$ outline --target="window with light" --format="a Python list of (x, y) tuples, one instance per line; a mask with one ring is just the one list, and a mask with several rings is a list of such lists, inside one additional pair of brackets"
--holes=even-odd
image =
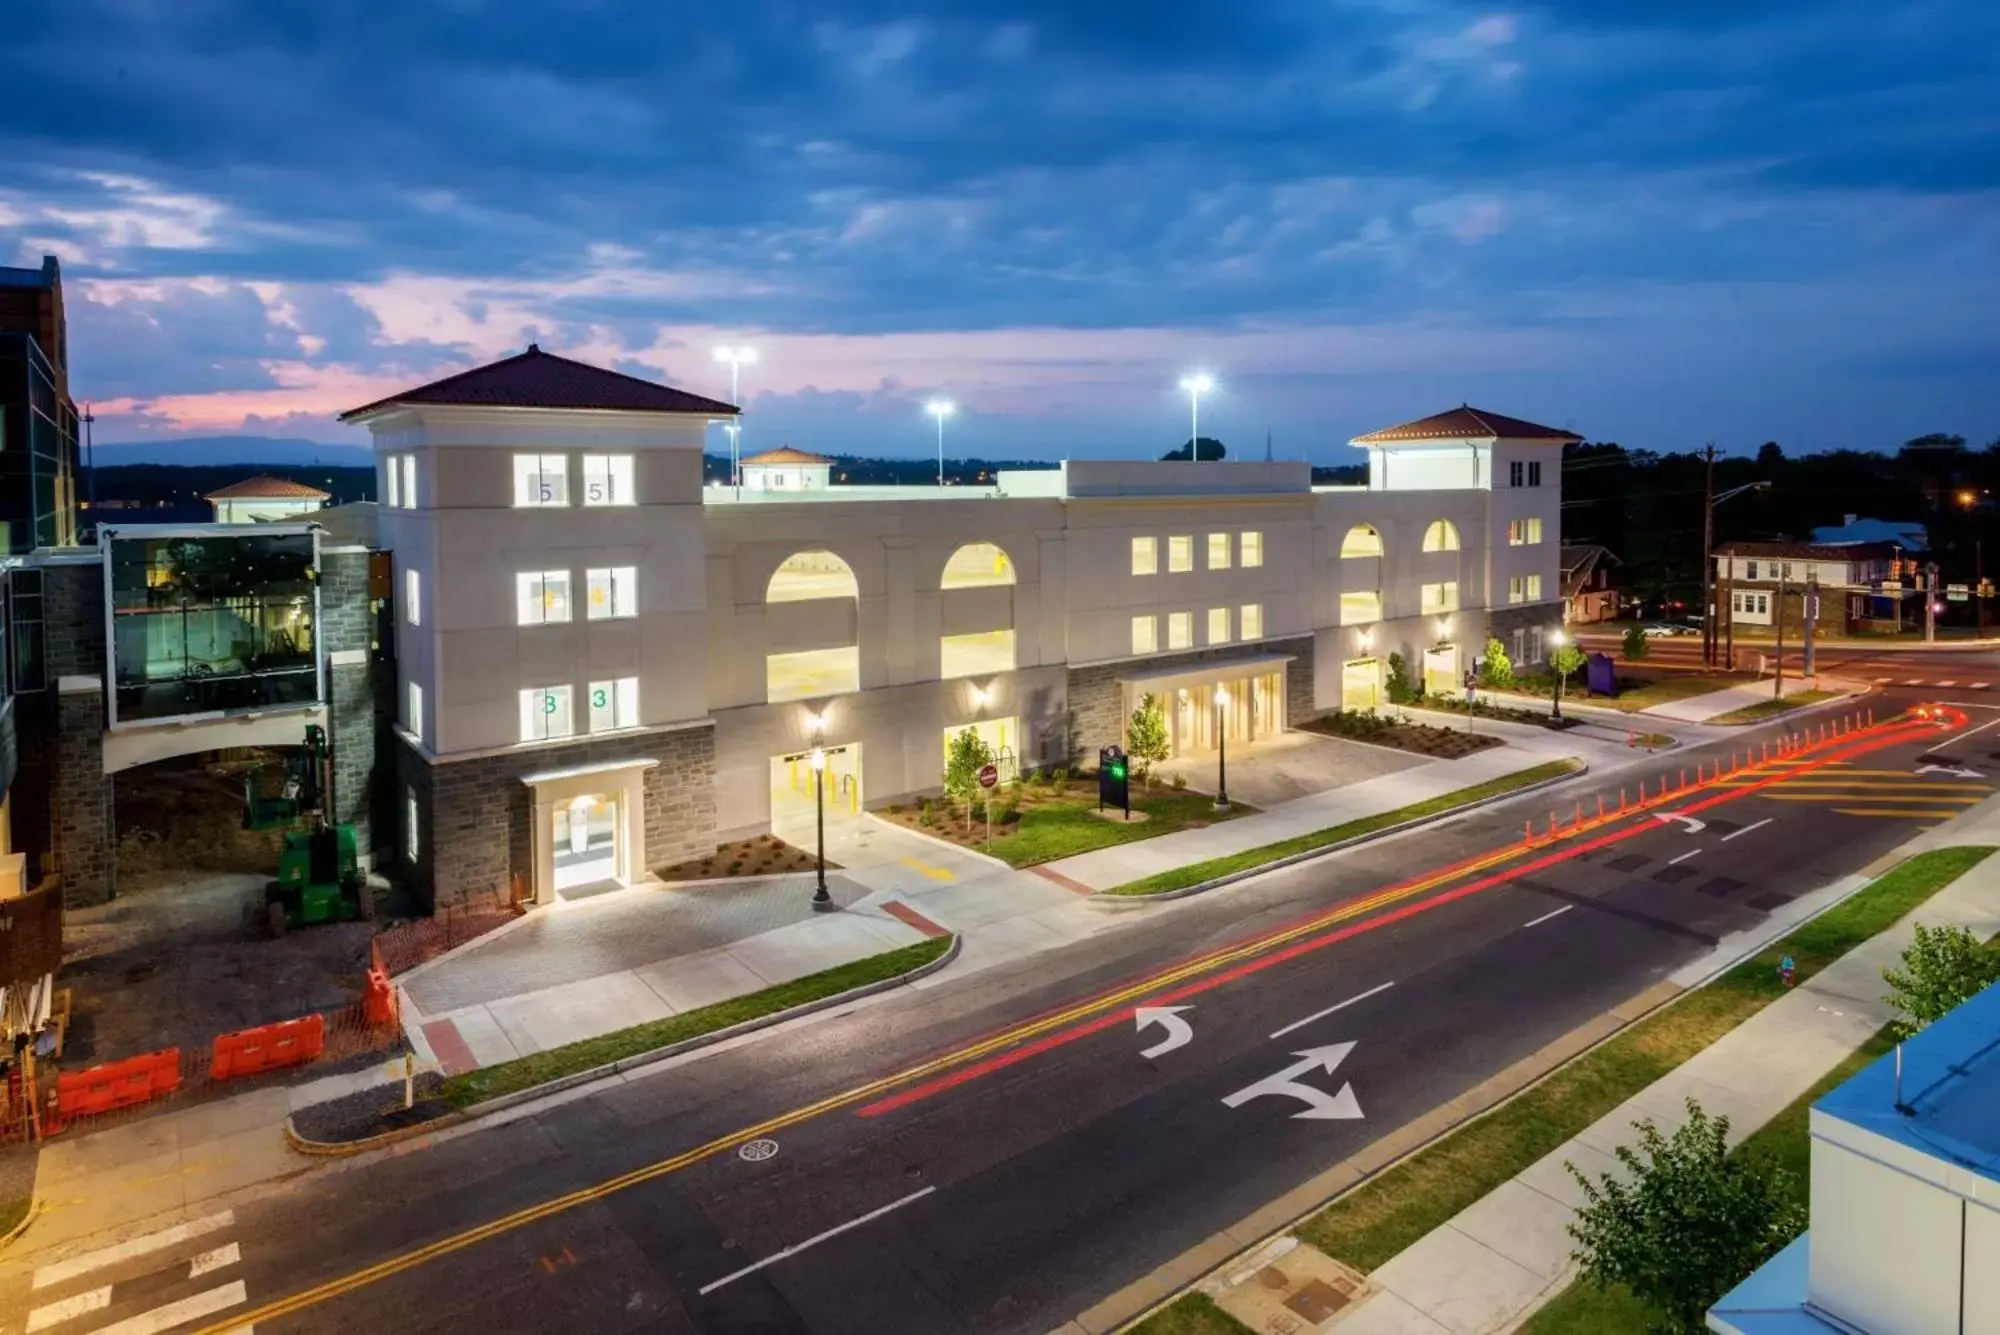
[(636, 567), (626, 566), (587, 570), (587, 618), (591, 620), (636, 617)]
[(571, 579), (569, 570), (546, 571), (517, 573), (517, 624), (525, 626), (569, 622), (572, 618)]
[(406, 621), (411, 626), (421, 626), (421, 584), (420, 573), (414, 569), (406, 569), (404, 573), (404, 594)]
[(560, 507), (569, 505), (569, 484), (567, 455), (558, 454), (517, 454), (513, 456), (514, 484), (514, 504), (518, 507)]
[(635, 676), (607, 681), (592, 682), (588, 689), (588, 727), (590, 732), (597, 733), (638, 726), (638, 680)]
[(1230, 609), (1226, 607), (1208, 608), (1207, 617), (1207, 643), (1211, 645), (1224, 644), (1231, 642), (1231, 616)]
[(1158, 649), (1158, 620), (1155, 615), (1133, 616), (1131, 623), (1131, 651), (1135, 656), (1155, 653)]
[(581, 459), (583, 486), (583, 505), (588, 506), (627, 506), (636, 504), (634, 485), (634, 456), (628, 454), (614, 455), (584, 454)]
[(1169, 573), (1187, 572), (1193, 570), (1193, 541), (1191, 535), (1169, 536)]
[(555, 739), (571, 736), (574, 732), (573, 707), (573, 688), (567, 685), (533, 687), (520, 691), (520, 740), (524, 742)]
[(1248, 568), (1261, 567), (1264, 553), (1261, 531), (1245, 531), (1239, 535), (1239, 561), (1241, 566)]
[(1193, 613), (1184, 611), (1171, 613), (1168, 619), (1168, 649), (1187, 649), (1192, 647)]
[(1207, 569), (1214, 570), (1231, 568), (1231, 535), (1227, 533), (1212, 533), (1207, 535)]
[(1442, 614), (1459, 610), (1457, 581), (1438, 582), (1421, 585), (1421, 611), (1425, 614)]
[(1143, 576), (1156, 574), (1158, 570), (1158, 539), (1149, 535), (1131, 538), (1131, 573), (1135, 576)]
[(1264, 634), (1262, 604), (1245, 604), (1239, 610), (1240, 638), (1246, 641), (1260, 639)]

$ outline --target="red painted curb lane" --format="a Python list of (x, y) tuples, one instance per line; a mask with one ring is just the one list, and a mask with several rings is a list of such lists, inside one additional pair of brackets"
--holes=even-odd
[(921, 932), (925, 937), (933, 939), (948, 935), (948, 930), (902, 901), (889, 900), (880, 905), (884, 912)]
[[(1641, 820), (1455, 887), (1435, 893), (1333, 931), (1292, 943), (1219, 972), (1049, 1034), (856, 1109), (857, 1117), (879, 1117), (1127, 1021), (1138, 1007), (1173, 1004), (1304, 955), (1571, 860), (1579, 856), (1659, 829), (1657, 824)], [(1675, 806), (1672, 814), (1690, 814), (1749, 796), (1813, 771), (1910, 740), (1936, 726), (1926, 721), (1889, 721), (1868, 730), (1812, 744), (1791, 757), (1824, 750), (1809, 763), (1791, 766), (1746, 785), (1726, 789), (1696, 803)], [(1360, 899), (1388, 896), (1417, 880), (1433, 879), (1466, 862), (1489, 858), (1501, 850), (1494, 850), (1382, 889)], [(1746, 773), (1738, 770), (1681, 791), (1692, 793)], [(1640, 817), (1669, 814), (1663, 809), (1640, 808), (1623, 814)], [(1253, 946), (1259, 937), (1209, 954), (1225, 954)], [(1346, 911), (1355, 901), (1350, 902), (1309, 917)], [(1277, 927), (1262, 936), (1280, 936), (1291, 927)], [(1087, 1000), (1062, 1009), (1089, 1005)], [(1171, 967), (1187, 968), (1189, 961)]]

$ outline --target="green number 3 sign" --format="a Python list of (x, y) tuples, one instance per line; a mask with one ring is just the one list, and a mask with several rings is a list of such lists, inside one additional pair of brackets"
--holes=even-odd
[(608, 692), (600, 688), (592, 692), (592, 706), (600, 709), (608, 704)]

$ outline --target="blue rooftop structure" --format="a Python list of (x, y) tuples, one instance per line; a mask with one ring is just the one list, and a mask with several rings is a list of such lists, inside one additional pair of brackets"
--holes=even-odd
[(2000, 985), (1996, 983), (1908, 1041), (1899, 1054), (1888, 1054), (1824, 1096), (1811, 1109), (1811, 1229), (1720, 1301), (1707, 1315), (1710, 1330), (1731, 1335), (2000, 1335)]
[(1812, 530), (1812, 541), (1819, 544), (1838, 545), (1884, 542), (1894, 543), (1909, 552), (1927, 551), (1928, 537), (1926, 525), (1912, 521), (1891, 521), (1847, 515), (1843, 524), (1817, 527)]

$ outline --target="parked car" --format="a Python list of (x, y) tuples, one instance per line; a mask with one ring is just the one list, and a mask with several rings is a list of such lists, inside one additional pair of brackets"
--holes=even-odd
[(1690, 624), (1671, 622), (1654, 622), (1644, 626), (1643, 633), (1647, 638), (1676, 637), (1698, 634), (1698, 627)]

